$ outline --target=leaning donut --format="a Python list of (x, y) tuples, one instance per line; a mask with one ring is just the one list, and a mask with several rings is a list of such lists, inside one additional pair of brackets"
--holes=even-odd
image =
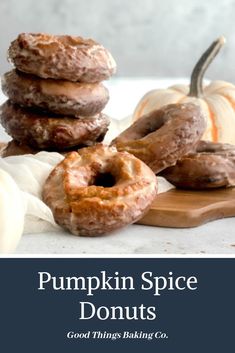
[(4, 75), (2, 79), (2, 89), (6, 96), (8, 96), (11, 101), (25, 107), (37, 107), (43, 110), (53, 112), (57, 114), (77, 116), (89, 116), (94, 115), (102, 111), (109, 99), (109, 93), (102, 83), (85, 83), (71, 82), (63, 80), (43, 79), (33, 75), (22, 73), (17, 70), (12, 70)]
[(206, 126), (205, 119), (199, 107), (191, 103), (173, 104), (165, 106), (146, 115), (138, 120), (126, 130), (117, 137), (112, 143), (120, 151), (127, 151), (143, 161), (157, 174), (162, 170), (176, 163), (178, 159), (191, 151), (199, 141), (205, 130)]
[(11, 43), (8, 54), (10, 59), (19, 70), (27, 73), (31, 73), (43, 78), (50, 78), (93, 83), (108, 79), (116, 70), (116, 63), (108, 50), (98, 43), (90, 39), (66, 35), (51, 35), (40, 33), (22, 33)]
[(210, 189), (214, 188), (235, 186), (235, 147), (234, 145), (219, 143), (215, 143), (207, 141), (200, 141), (196, 149), (196, 152), (188, 154), (179, 160), (175, 166), (166, 169), (160, 174), (164, 177), (178, 188), (199, 190), (202, 189)]
[(44, 186), (43, 193), (43, 200), (52, 210), (55, 219), (58, 224), (67, 229), (72, 233), (76, 235), (87, 236), (95, 236), (107, 233), (136, 221), (147, 211), (155, 197), (157, 192), (157, 179), (153, 172), (141, 161), (136, 158), (132, 155), (125, 152), (119, 152), (113, 147), (109, 147), (99, 144), (92, 147), (82, 149), (77, 152), (70, 153), (52, 172), (49, 176)]
[(1, 110), (0, 120), (7, 133), (13, 137), (16, 141), (28, 144), (36, 149), (55, 150), (62, 151), (74, 146), (83, 145), (81, 146), (92, 145), (97, 141), (102, 141), (109, 125), (109, 119), (105, 115), (101, 113), (94, 116), (80, 119), (69, 117), (63, 117), (53, 114), (45, 114), (36, 110), (28, 109), (24, 109), (17, 105), (7, 101), (2, 105)]

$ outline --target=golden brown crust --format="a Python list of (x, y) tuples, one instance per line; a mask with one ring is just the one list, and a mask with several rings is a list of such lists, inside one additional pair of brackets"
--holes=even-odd
[(175, 166), (166, 169), (160, 174), (164, 177), (178, 188), (199, 190), (204, 189), (235, 186), (235, 146), (227, 144), (210, 142), (208, 141), (200, 141), (194, 153), (190, 153), (179, 160)]
[(117, 137), (112, 143), (120, 151), (126, 151), (133, 154), (138, 158), (145, 162), (156, 174), (168, 167), (175, 164), (177, 160), (192, 150), (201, 138), (206, 128), (206, 122), (199, 107), (189, 102), (184, 104), (173, 104), (165, 106), (146, 115), (138, 120), (126, 130)]
[(102, 111), (109, 99), (109, 93), (102, 83), (85, 83), (71, 82), (63, 80), (43, 79), (33, 75), (22, 73), (17, 70), (12, 70), (12, 71), (5, 73), (2, 79), (2, 90), (9, 98), (13, 102), (25, 107), (37, 107), (44, 110), (58, 114), (78, 116), (92, 116)]
[(9, 58), (20, 71), (33, 74), (43, 78), (63, 79), (70, 81), (76, 81), (93, 83), (108, 79), (116, 70), (116, 63), (107, 49), (93, 40), (80, 37), (65, 35), (52, 35), (41, 33), (21, 33), (11, 44), (9, 50)]
[(85, 119), (81, 119), (69, 117), (63, 117), (52, 114), (45, 114), (36, 110), (28, 109), (24, 109), (7, 101), (1, 106), (1, 122), (7, 133), (19, 142), (28, 144), (36, 149), (59, 150), (65, 150), (77, 145), (93, 145), (97, 141), (102, 141), (109, 124), (109, 119), (103, 114), (99, 114)]
[(79, 151), (70, 153), (52, 172), (45, 183), (43, 191), (43, 201), (51, 208), (57, 223), (68, 230), (75, 235), (88, 236), (95, 236), (107, 233), (136, 221), (141, 218), (150, 206), (156, 195), (157, 191), (157, 181), (153, 172), (142, 162), (126, 152), (119, 152), (113, 147), (108, 147), (100, 144), (95, 146), (82, 149)]

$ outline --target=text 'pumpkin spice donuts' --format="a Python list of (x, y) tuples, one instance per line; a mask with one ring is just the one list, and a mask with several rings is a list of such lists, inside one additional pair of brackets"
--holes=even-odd
[(82, 149), (77, 152), (72, 152), (58, 165), (55, 168), (49, 176), (44, 186), (43, 193), (43, 200), (52, 210), (55, 219), (58, 224), (76, 235), (87, 236), (95, 236), (107, 233), (124, 226), (135, 222), (144, 215), (151, 205), (157, 193), (157, 178), (150, 168), (131, 154), (124, 152), (119, 152), (113, 147), (109, 147), (98, 144), (98, 145)]
[(176, 165), (166, 169), (160, 174), (163, 176), (174, 185), (179, 188), (200, 190), (205, 189), (210, 189), (214, 188), (235, 186), (235, 146), (229, 144), (217, 143), (206, 141), (200, 141), (196, 148), (195, 152), (189, 154), (177, 161)]
[(153, 111), (139, 119), (112, 141), (112, 145), (116, 146), (117, 150), (131, 153), (146, 163), (156, 174), (170, 166), (176, 164), (177, 160), (194, 149), (204, 132), (206, 127), (205, 119), (199, 106), (191, 103), (173, 104), (165, 106), (160, 109)]

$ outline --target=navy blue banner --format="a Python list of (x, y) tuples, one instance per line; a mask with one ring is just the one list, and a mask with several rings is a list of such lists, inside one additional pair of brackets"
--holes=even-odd
[(235, 316), (235, 259), (0, 259), (0, 333), (1, 351), (5, 353), (22, 352), (26, 353), (49, 352), (115, 353), (119, 351), (141, 353), (145, 350), (149, 353), (190, 352), (233, 352), (235, 344), (234, 332)]

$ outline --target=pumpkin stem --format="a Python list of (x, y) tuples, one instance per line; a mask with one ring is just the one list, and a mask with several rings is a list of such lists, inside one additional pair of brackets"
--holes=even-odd
[(221, 36), (211, 44), (209, 48), (204, 52), (196, 64), (192, 72), (191, 76), (190, 87), (188, 96), (198, 97), (202, 97), (203, 95), (203, 89), (202, 82), (204, 74), (208, 67), (220, 50), (225, 43), (226, 42), (225, 37)]

